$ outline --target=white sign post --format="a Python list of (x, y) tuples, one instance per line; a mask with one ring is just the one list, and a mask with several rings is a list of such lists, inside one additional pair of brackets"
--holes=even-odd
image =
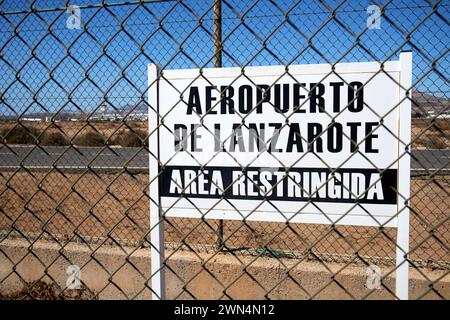
[(411, 105), (406, 92), (411, 87), (412, 57), (411, 52), (402, 52), (399, 61), (380, 62), (349, 63), (314, 65), (272, 66), (237, 68), (167, 70), (160, 76), (155, 65), (149, 65), (150, 220), (152, 248), (152, 287), (155, 299), (164, 298), (163, 269), (164, 249), (162, 217), (180, 217), (213, 219), (349, 225), (397, 227), (397, 248), (396, 293), (399, 299), (408, 299), (408, 261), (409, 214), (410, 160), (409, 153), (411, 118)]

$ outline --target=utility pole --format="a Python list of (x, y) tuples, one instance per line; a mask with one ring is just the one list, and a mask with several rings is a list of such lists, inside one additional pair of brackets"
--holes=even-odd
[[(214, 64), (216, 68), (222, 68), (222, 15), (221, 0), (214, 0)], [(217, 232), (217, 236), (216, 246), (218, 250), (222, 250), (224, 246), (224, 235), (223, 231), (224, 227), (224, 220), (219, 220)]]
[(214, 0), (214, 63), (216, 68), (221, 68), (222, 66), (222, 15), (221, 0)]

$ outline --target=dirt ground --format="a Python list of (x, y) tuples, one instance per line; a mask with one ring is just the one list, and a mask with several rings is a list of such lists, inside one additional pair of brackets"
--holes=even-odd
[[(32, 127), (38, 129), (39, 132), (44, 132), (48, 133), (53, 132), (63, 132), (66, 138), (73, 141), (75, 137), (78, 137), (90, 131), (96, 131), (103, 135), (106, 138), (111, 138), (111, 140), (122, 131), (126, 131), (130, 128), (133, 130), (142, 130), (146, 132), (148, 131), (148, 122), (143, 122), (129, 121), (125, 124), (121, 122), (93, 121), (88, 123), (83, 121), (64, 121), (52, 123), (48, 122), (29, 122), (25, 121), (21, 123), (27, 128)], [(4, 129), (10, 130), (12, 127), (17, 125), (17, 123), (0, 123), (0, 132)]]
[(77, 289), (70, 289), (62, 290), (54, 284), (49, 284), (42, 281), (38, 281), (31, 283), (26, 283), (21, 291), (10, 295), (2, 295), (0, 292), (0, 300), (90, 300), (95, 299), (95, 294), (88, 289), (84, 287)]
[(418, 148), (439, 149), (450, 148), (450, 122), (447, 120), (441, 119), (431, 122), (430, 120), (422, 119), (414, 119), (412, 122), (412, 130), (411, 134), (412, 148)]
[[(0, 230), (10, 232), (43, 234), (48, 237), (57, 236), (68, 241), (75, 236), (106, 237), (112, 240), (127, 240), (142, 241), (149, 238), (149, 200), (147, 191), (148, 179), (147, 174), (79, 174), (10, 172), (0, 174)], [(387, 228), (381, 233), (375, 228), (340, 226), (333, 228), (323, 225), (225, 221), (224, 226), (225, 248), (244, 252), (249, 249), (278, 256), (286, 256), (291, 252), (310, 253), (322, 255), (348, 255), (357, 251), (360, 256), (395, 258), (395, 229)], [(432, 180), (421, 178), (413, 178), (412, 183), (410, 243), (412, 260), (419, 260), (432, 266), (437, 262), (446, 269), (450, 266), (450, 258), (448, 246), (450, 239), (449, 229), (450, 225), (450, 176), (437, 176)], [(218, 220), (186, 219), (172, 218), (166, 220), (165, 229), (166, 242), (184, 243), (183, 248), (187, 250), (190, 245), (212, 246), (216, 243)]]
[[(147, 122), (143, 122), (129, 121), (125, 124), (121, 122), (92, 121), (88, 123), (81, 121), (72, 122), (68, 121), (61, 121), (53, 124), (46, 122), (23, 122), (24, 126), (37, 128), (40, 132), (44, 130), (48, 133), (57, 131), (64, 132), (67, 139), (73, 141), (74, 137), (82, 135), (89, 131), (93, 130), (99, 132), (106, 138), (111, 138), (110, 141), (122, 131), (126, 131), (129, 127), (133, 130), (141, 130), (148, 133), (148, 126)], [(444, 119), (439, 119), (432, 122), (428, 119), (413, 119), (412, 124), (412, 148), (422, 148), (437, 149), (450, 148), (450, 125), (448, 120)], [(16, 124), (8, 123), (0, 123), (0, 131), (5, 128), (9, 129)]]

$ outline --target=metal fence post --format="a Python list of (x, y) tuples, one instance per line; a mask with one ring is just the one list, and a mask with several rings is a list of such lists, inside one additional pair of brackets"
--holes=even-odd
[[(222, 15), (221, 0), (214, 0), (214, 64), (216, 68), (222, 68)], [(223, 232), (224, 224), (224, 220), (219, 220), (219, 223), (217, 231), (217, 238), (216, 245), (218, 250), (222, 250), (224, 246)]]

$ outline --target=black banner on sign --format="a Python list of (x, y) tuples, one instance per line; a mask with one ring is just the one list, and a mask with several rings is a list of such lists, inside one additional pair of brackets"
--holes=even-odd
[(159, 184), (160, 184), (160, 197), (216, 198), (262, 200), (333, 202), (346, 203), (397, 204), (397, 170), (391, 169), (381, 171), (374, 169), (341, 169), (333, 170), (322, 168), (291, 168), (286, 171), (282, 168), (267, 168), (251, 167), (244, 169), (237, 167), (206, 167), (202, 169), (197, 166), (168, 166), (160, 168)]

